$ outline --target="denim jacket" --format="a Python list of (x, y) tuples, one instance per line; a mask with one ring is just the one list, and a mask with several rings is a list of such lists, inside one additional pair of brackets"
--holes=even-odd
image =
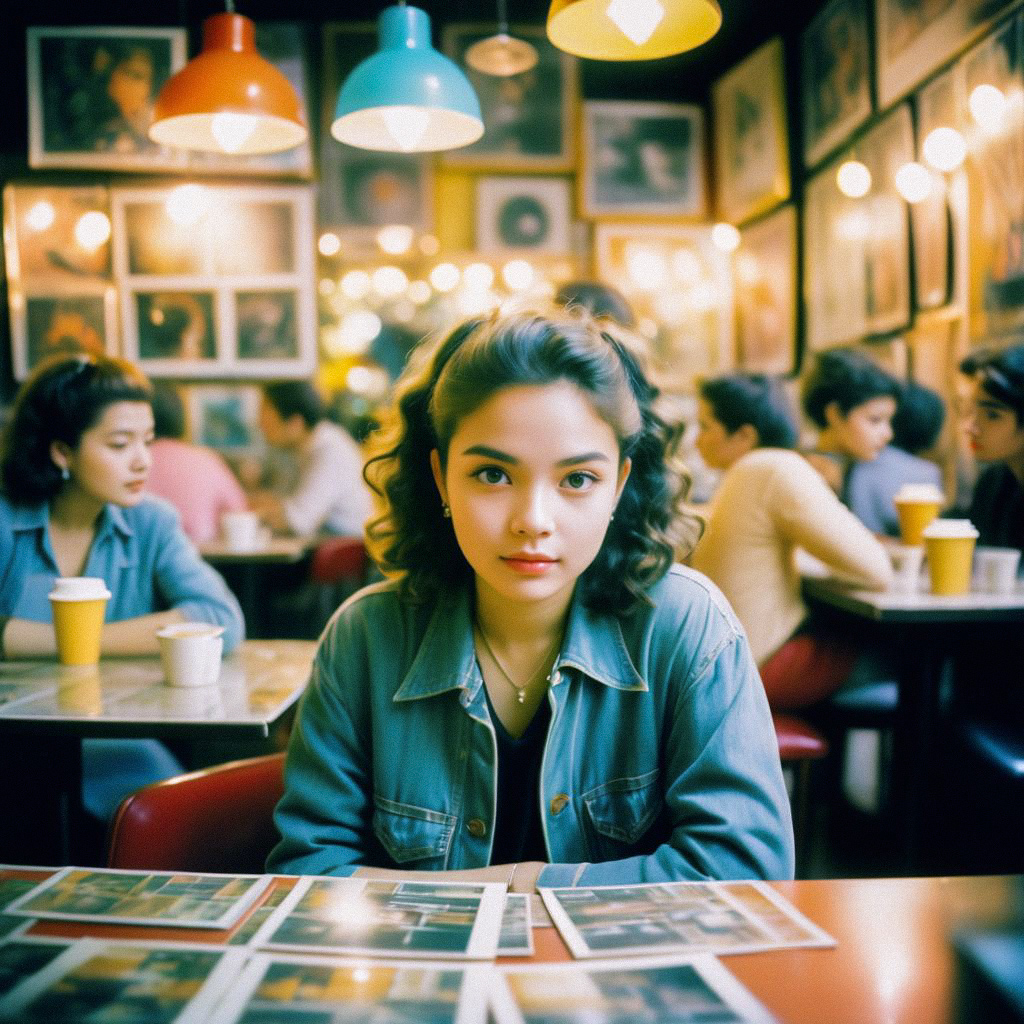
[[(620, 617), (595, 613), (574, 596), (548, 696), (552, 715), (541, 768), (539, 802), (549, 858), (538, 882), (544, 886), (618, 884), (687, 879), (792, 878), (793, 827), (770, 712), (745, 636), (723, 597), (705, 577), (678, 565), (648, 592), (652, 602)], [(403, 604), (390, 582), (362, 590), (341, 607), (322, 639), (290, 742), (286, 770), (286, 791), (275, 813), (282, 839), (267, 863), (276, 872), (347, 875), (361, 865), (418, 870), (465, 869), (489, 865), (496, 794), (496, 740), (473, 647), (470, 595), (451, 593), (430, 606)]]

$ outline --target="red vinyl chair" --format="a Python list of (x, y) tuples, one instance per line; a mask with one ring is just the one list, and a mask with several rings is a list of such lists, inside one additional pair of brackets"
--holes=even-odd
[(322, 541), (314, 548), (310, 569), (310, 577), (313, 582), (325, 584), (333, 584), (350, 581), (358, 585), (366, 579), (368, 568), (368, 555), (362, 539), (358, 537), (334, 537)]
[(829, 748), (827, 741), (818, 731), (801, 719), (793, 715), (773, 712), (772, 716), (776, 734), (780, 758), (784, 767), (790, 768), (794, 774), (792, 801), (798, 878), (806, 864), (811, 842), (809, 812), (810, 764), (827, 756)]
[(195, 872), (262, 873), (267, 855), (280, 838), (272, 821), (273, 811), (284, 790), (283, 774), (284, 756), (283, 752), (226, 763), (178, 776), (147, 786), (124, 799), (117, 810), (107, 840), (107, 866), (112, 868)]

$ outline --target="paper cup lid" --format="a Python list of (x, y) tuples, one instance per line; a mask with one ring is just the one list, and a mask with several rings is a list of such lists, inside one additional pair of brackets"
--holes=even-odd
[(58, 577), (54, 582), (54, 588), (49, 595), (50, 600), (59, 600), (76, 601), (106, 599), (110, 599), (111, 594), (102, 578), (86, 577)]
[(926, 538), (976, 538), (980, 535), (970, 520), (962, 519), (935, 519), (925, 529), (922, 535)]
[(944, 497), (941, 491), (935, 486), (931, 484), (904, 484), (893, 498), (894, 502), (942, 502)]

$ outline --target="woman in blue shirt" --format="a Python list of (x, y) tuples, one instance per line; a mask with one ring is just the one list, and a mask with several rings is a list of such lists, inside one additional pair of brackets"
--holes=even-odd
[(522, 892), (541, 885), (603, 884), (695, 878), (791, 877), (792, 827), (770, 714), (744, 635), (720, 593), (701, 575), (673, 564), (673, 526), (691, 524), (676, 511), (684, 489), (670, 462), (675, 434), (652, 410), (656, 393), (623, 343), (587, 317), (521, 315), (466, 323), (417, 361), (399, 385), (391, 423), (366, 471), (386, 509), (369, 527), (370, 544), (391, 581), (365, 589), (343, 606), (324, 635), (289, 747), (285, 793), (275, 817), (283, 838), (268, 861), (274, 871), (385, 877), (392, 871), (427, 870), (458, 878), (501, 881)]
[[(148, 381), (134, 365), (105, 357), (62, 356), (41, 365), (19, 390), (0, 450), (0, 652), (7, 658), (56, 656), (49, 596), (56, 576), (102, 577), (111, 593), (102, 640), (103, 655), (157, 654), (156, 630), (170, 622), (199, 621), (223, 625), (225, 650), (233, 649), (243, 637), (244, 625), (238, 604), (219, 575), (201, 559), (180, 528), (177, 514), (170, 505), (144, 493), (154, 428)], [(181, 769), (161, 744), (88, 740), (84, 747), (85, 805), (103, 818), (113, 810), (119, 797), (143, 784)]]

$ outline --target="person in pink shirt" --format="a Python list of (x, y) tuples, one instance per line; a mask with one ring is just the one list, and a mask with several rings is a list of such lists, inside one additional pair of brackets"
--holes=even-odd
[(148, 480), (148, 490), (173, 504), (179, 512), (183, 530), (196, 545), (215, 540), (219, 534), (221, 518), (225, 513), (247, 510), (247, 502), (244, 491), (223, 458), (212, 449), (184, 441), (184, 412), (178, 392), (169, 385), (159, 384), (154, 386), (152, 401), (156, 439), (151, 447), (152, 465)]

